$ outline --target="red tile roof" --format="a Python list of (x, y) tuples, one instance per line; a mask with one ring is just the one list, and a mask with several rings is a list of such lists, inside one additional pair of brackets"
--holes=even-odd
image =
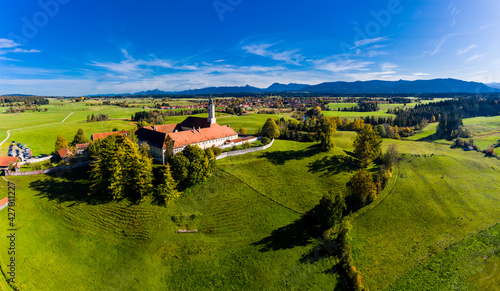
[(111, 135), (116, 134), (128, 134), (128, 131), (117, 131), (113, 132), (109, 132), (101, 133), (92, 134), (91, 138), (93, 141), (101, 138), (105, 138)]
[(154, 125), (152, 129), (160, 132), (167, 133), (173, 133), (175, 130), (177, 126), (177, 124), (166, 124), (164, 125)]
[(62, 149), (58, 151), (59, 156), (62, 158), (66, 156), (67, 155), (73, 155), (73, 153), (66, 148), (62, 148)]
[(19, 157), (0, 157), (0, 167), (8, 167), (8, 165), (12, 163), (13, 164), (17, 162), (18, 158)]
[(0, 206), (4, 206), (2, 205), (8, 204), (9, 200), (7, 196), (6, 198), (5, 198), (1, 200), (0, 201)]
[(169, 133), (170, 136), (174, 142), (174, 148), (179, 148), (190, 144), (222, 138), (237, 135), (237, 134), (233, 129), (228, 126), (223, 126), (216, 124), (212, 124), (211, 127), (192, 130)]

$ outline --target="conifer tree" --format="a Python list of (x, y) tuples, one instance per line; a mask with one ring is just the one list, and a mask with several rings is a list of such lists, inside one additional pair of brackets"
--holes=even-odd
[(169, 203), (171, 202), (180, 196), (180, 193), (175, 189), (177, 184), (171, 174), (170, 167), (168, 164), (163, 167), (161, 167), (159, 180), (156, 186), (155, 185), (155, 190), (154, 194), (155, 196), (155, 200), (161, 204)]

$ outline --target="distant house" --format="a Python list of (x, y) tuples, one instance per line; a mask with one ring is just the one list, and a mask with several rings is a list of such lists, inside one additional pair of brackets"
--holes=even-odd
[[(139, 141), (140, 146), (144, 141), (150, 146), (153, 157), (158, 160), (164, 163), (167, 156), (176, 154), (182, 151), (188, 145), (196, 145), (203, 149), (211, 147), (218, 147), (224, 145), (227, 141), (237, 139), (238, 135), (230, 126), (222, 126), (216, 123), (215, 112), (215, 106), (212, 100), (209, 101), (209, 114), (208, 118), (188, 117), (182, 122), (178, 124), (174, 124), (151, 126), (145, 127), (140, 129), (135, 132)], [(169, 135), (172, 141), (168, 149), (166, 141)]]
[(472, 146), (465, 146), (463, 147), (464, 151), (473, 151), (474, 149), (474, 147)]
[(62, 148), (62, 149), (58, 151), (58, 153), (61, 158), (61, 159), (65, 160), (71, 158), (74, 154), (66, 148)]
[(19, 158), (20, 157), (0, 157), (0, 170), (5, 169), (7, 169), (9, 166), (10, 165), (16, 164)]
[(9, 202), (8, 198), (7, 197), (1, 200), (0, 201), (0, 210), (1, 210), (6, 207), (8, 206)]
[(116, 131), (114, 132), (110, 132), (100, 133), (92, 134), (91, 136), (91, 140), (94, 141), (103, 138), (105, 138), (111, 135), (116, 134), (121, 134), (127, 136), (129, 132), (130, 131)]
[(84, 153), (87, 149), (89, 145), (89, 143), (83, 143), (81, 144), (76, 144), (77, 154), (78, 155), (84, 155)]

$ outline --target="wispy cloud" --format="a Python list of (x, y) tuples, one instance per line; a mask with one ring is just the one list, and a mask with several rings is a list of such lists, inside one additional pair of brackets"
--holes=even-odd
[(480, 30), (484, 30), (492, 28), (498, 26), (500, 23), (500, 22), (494, 22), (496, 23), (492, 23), (484, 25), (480, 27)]
[[(3, 55), (9, 53), (37, 53), (41, 52), (40, 50), (32, 49), (23, 49), (18, 47), (21, 46), (21, 45), (9, 39), (4, 38), (0, 38), (0, 55)], [(8, 57), (3, 57), (0, 59), (7, 60), (14, 60), (16, 59), (6, 58)]]
[(458, 50), (457, 54), (460, 55), (464, 54), (473, 49), (479, 47), (475, 44), (471, 44), (473, 45), (470, 45), (467, 47), (463, 49)]
[[(137, 60), (133, 57), (124, 49), (120, 50), (125, 58), (126, 59), (118, 63), (114, 62), (110, 62), (92, 61), (89, 65), (102, 68), (118, 73), (125, 74), (137, 74), (140, 76), (145, 73), (155, 68), (174, 68), (174, 67), (171, 61), (154, 58), (149, 60)], [(193, 68), (183, 68), (186, 69), (196, 69), (195, 67)]]
[(249, 53), (265, 57), (268, 57), (275, 60), (281, 61), (285, 61), (286, 63), (298, 65), (304, 58), (299, 52), (300, 51), (296, 49), (279, 52), (269, 49), (276, 44), (260, 43), (258, 44), (253, 44), (247, 45), (242, 47), (242, 49)]
[(27, 49), (29, 50), (25, 49), (17, 48), (16, 49), (8, 51), (8, 52), (21, 53), (37, 53), (41, 52), (40, 50), (32, 49)]
[(353, 48), (356, 48), (371, 44), (377, 43), (388, 40), (388, 38), (386, 37), (375, 37), (377, 38), (366, 39), (360, 40), (355, 42)]
[(476, 54), (474, 55), (469, 58), (465, 60), (465, 62), (469, 62), (475, 60), (484, 56), (485, 55), (487, 54)]
[(383, 63), (381, 66), (382, 71), (387, 71), (392, 70), (398, 68), (398, 65), (391, 63), (385, 62), (387, 63)]
[(431, 74), (425, 73), (414, 73), (413, 76), (428, 76)]
[(441, 49), (444, 44), (450, 39), (456, 35), (457, 34), (449, 34), (440, 39), (437, 44), (434, 50), (430, 51), (426, 51), (422, 54), (427, 55), (432, 55), (433, 56), (440, 52)]
[(354, 60), (334, 60), (330, 58), (315, 61), (315, 68), (319, 70), (325, 70), (333, 72), (339, 72), (357, 70), (365, 70), (369, 66), (374, 64), (373, 62)]
[(9, 39), (1, 38), (0, 38), (0, 49), (9, 48), (13, 48), (18, 46), (20, 45)]

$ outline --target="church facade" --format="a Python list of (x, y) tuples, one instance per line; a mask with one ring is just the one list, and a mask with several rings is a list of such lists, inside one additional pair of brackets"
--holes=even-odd
[[(208, 118), (188, 117), (182, 122), (178, 124), (171, 124), (150, 126), (139, 129), (136, 132), (140, 145), (145, 142), (150, 146), (152, 155), (155, 159), (165, 163), (166, 158), (170, 155), (174, 155), (182, 151), (188, 145), (196, 145), (203, 149), (211, 147), (218, 147), (238, 138), (238, 134), (233, 129), (228, 126), (222, 126), (216, 123), (215, 110), (215, 105), (210, 98), (208, 109)], [(171, 140), (168, 147), (166, 142), (169, 136)]]

